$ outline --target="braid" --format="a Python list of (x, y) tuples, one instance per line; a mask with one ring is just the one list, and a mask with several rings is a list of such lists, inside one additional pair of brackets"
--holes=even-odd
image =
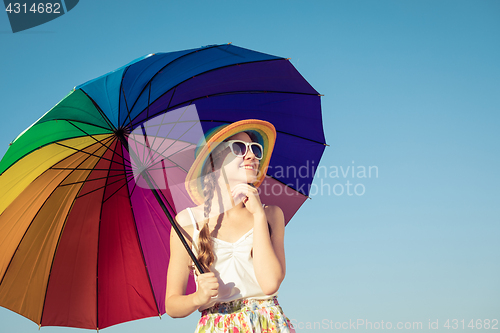
[[(208, 223), (211, 209), (212, 201), (214, 195), (216, 183), (216, 178), (214, 172), (210, 172), (204, 178), (203, 188), (203, 192), (205, 200), (204, 205), (204, 224), (199, 234), (199, 251), (198, 260), (205, 272), (209, 272), (209, 267), (211, 266), (215, 259), (213, 252), (213, 243), (210, 237), (210, 232)], [(212, 157), (210, 156), (212, 171), (214, 170), (214, 167)]]

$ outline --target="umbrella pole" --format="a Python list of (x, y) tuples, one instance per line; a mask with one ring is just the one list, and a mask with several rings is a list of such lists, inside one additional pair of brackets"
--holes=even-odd
[(204, 271), (191, 249), (187, 243), (178, 226), (165, 205), (158, 192), (154, 187), (149, 177), (149, 174), (146, 169), (142, 174), (143, 178), (145, 179), (162, 209), (169, 220), (169, 221), (180, 239), (183, 245), (187, 251), (191, 259), (201, 275)]
[[(168, 210), (159, 193), (153, 183), (147, 170), (144, 170), (141, 174), (148, 185), (150, 190), (152, 191), (160, 206), (164, 212), (173, 228), (181, 241), (187, 252), (200, 274), (206, 273), (203, 269), (189, 246), (186, 241), (179, 228), (177, 224)], [(123, 135), (117, 134), (118, 138), (129, 154), (135, 161), (137, 165), (141, 165), (139, 159), (134, 152), (129, 150), (128, 142), (126, 140)]]

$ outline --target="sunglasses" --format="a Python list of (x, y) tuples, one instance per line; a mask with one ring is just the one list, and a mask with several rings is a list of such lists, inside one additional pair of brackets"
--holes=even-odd
[(257, 160), (261, 160), (263, 156), (263, 147), (259, 143), (253, 142), (247, 142), (239, 140), (230, 140), (224, 143), (226, 147), (229, 146), (233, 154), (238, 157), (244, 157), (247, 153), (250, 148), (253, 153)]

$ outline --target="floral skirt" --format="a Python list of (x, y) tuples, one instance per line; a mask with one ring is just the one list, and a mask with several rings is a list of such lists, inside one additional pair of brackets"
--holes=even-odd
[(269, 332), (296, 333), (289, 320), (284, 314), (279, 304), (276, 295), (272, 298), (263, 300), (245, 299), (241, 299), (225, 303), (218, 303), (211, 307), (202, 311), (202, 316), (194, 333), (202, 333), (209, 332), (224, 333), (228, 332), (233, 333), (271, 333)]

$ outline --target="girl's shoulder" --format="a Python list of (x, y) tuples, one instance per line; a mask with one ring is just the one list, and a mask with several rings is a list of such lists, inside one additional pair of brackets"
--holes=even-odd
[(264, 208), (268, 222), (271, 226), (271, 228), (276, 227), (284, 227), (284, 214), (282, 210), (279, 206), (271, 205), (265, 205)]
[[(176, 215), (175, 219), (183, 234), (187, 235), (192, 238), (195, 228), (199, 231), (199, 223), (196, 221), (199, 221), (199, 207), (194, 207), (190, 208), (187, 208), (183, 210)], [(193, 220), (194, 217), (194, 222)]]

